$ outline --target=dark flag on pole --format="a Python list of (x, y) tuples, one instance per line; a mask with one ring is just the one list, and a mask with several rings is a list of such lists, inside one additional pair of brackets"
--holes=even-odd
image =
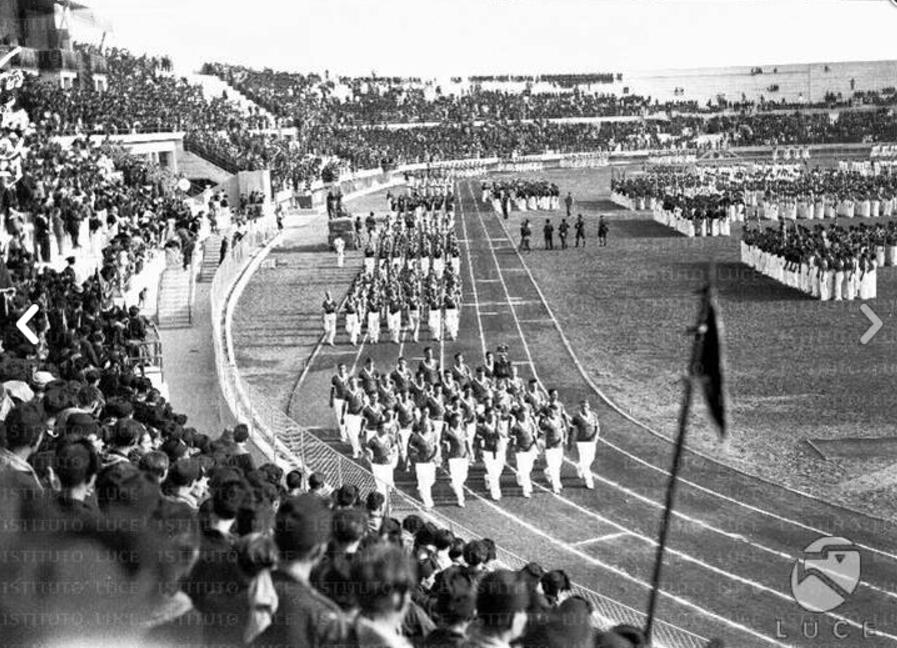
[(709, 286), (703, 290), (703, 298), (700, 317), (695, 337), (693, 355), (694, 359), (691, 368), (691, 376), (701, 382), (707, 406), (712, 418), (718, 429), (722, 438), (725, 438), (727, 430), (727, 407), (726, 398), (724, 344), (723, 326), (720, 317), (713, 288)]
[[(727, 428), (726, 418), (727, 412), (724, 367), (723, 329), (719, 314), (712, 283), (700, 291), (702, 297), (697, 325), (689, 330), (694, 337), (688, 371), (684, 381), (684, 390), (678, 423), (679, 430), (674, 449), (673, 458), (660, 527), (650, 593), (645, 631), (646, 643), (650, 645), (658, 599), (660, 592), (663, 559), (667, 542), (679, 473), (682, 465), (687, 427), (693, 392), (698, 384), (704, 393), (709, 412), (720, 432), (721, 439), (725, 440)], [(715, 271), (711, 264), (709, 275), (712, 281)]]

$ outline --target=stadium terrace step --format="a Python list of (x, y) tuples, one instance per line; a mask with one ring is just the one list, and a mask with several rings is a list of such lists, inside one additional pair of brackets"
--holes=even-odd
[(210, 234), (203, 243), (203, 251), (202, 260), (199, 273), (197, 278), (197, 282), (209, 282), (213, 279), (219, 265), (220, 251), (222, 236), (219, 234)]
[(163, 272), (160, 282), (158, 301), (158, 326), (163, 329), (172, 328), (182, 328), (192, 326), (191, 300), (193, 292), (192, 287), (192, 269), (185, 270), (179, 268), (168, 268)]
[(225, 92), (228, 99), (236, 103), (244, 114), (257, 111), (268, 118), (273, 126), (276, 120), (275, 116), (267, 110), (256, 103), (218, 76), (201, 74), (188, 75), (188, 79), (191, 83), (201, 86), (204, 97), (209, 101), (221, 97)]

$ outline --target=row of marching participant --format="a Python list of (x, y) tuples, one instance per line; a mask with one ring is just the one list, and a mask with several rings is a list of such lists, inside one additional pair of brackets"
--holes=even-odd
[(512, 180), (494, 180), (490, 182), (484, 181), (481, 185), (481, 202), (492, 205), (495, 211), (505, 214), (510, 210), (524, 211), (547, 210), (556, 210), (560, 208), (560, 189), (555, 183), (543, 180), (510, 179)]
[(429, 347), (414, 373), (402, 357), (390, 373), (379, 373), (370, 357), (356, 376), (351, 376), (342, 363), (331, 381), (330, 402), (337, 419), (341, 439), (350, 445), (356, 459), (365, 451), (381, 490), (393, 487), (395, 469), (413, 470), (424, 506), (433, 507), (432, 491), (437, 467), (446, 464), (459, 507), (465, 504), (464, 489), (470, 465), (481, 461), (485, 469), (484, 482), (493, 500), (501, 499), (501, 475), (513, 455), (517, 482), (526, 498), (533, 496), (532, 470), (537, 460), (544, 455), (545, 475), (554, 494), (562, 491), (561, 472), (565, 448), (577, 447), (577, 474), (587, 488), (594, 488), (592, 470), (600, 423), (586, 400), (581, 402), (577, 411), (569, 415), (555, 389), (544, 390), (534, 378), (525, 383), (508, 357), (508, 347), (500, 346), (495, 354), (487, 351), (483, 364), (473, 369), (466, 364), (462, 353), (457, 353), (451, 367), (442, 368)]
[(818, 225), (812, 229), (800, 226), (791, 234), (784, 225), (778, 229), (749, 227), (744, 230), (741, 252), (743, 262), (776, 280), (822, 301), (863, 300), (875, 299), (877, 295), (877, 261), (875, 249), (875, 229), (866, 227), (841, 227), (823, 228)]
[(437, 212), (454, 213), (455, 196), (453, 190), (453, 179), (439, 177), (422, 181), (416, 185), (407, 187), (403, 192), (395, 193), (388, 191), (386, 197), (387, 205), (391, 213), (406, 216), (410, 213), (417, 216), (427, 213)]
[[(352, 345), (357, 345), (364, 325), (367, 342), (379, 343), (382, 324), (385, 320), (392, 343), (400, 343), (403, 330), (407, 330), (412, 340), (418, 341), (422, 319), (421, 310), (426, 309), (428, 327), (434, 340), (441, 340), (444, 334), (451, 339), (457, 338), (460, 320), (461, 294), (460, 265), (460, 249), (454, 233), (452, 219), (438, 212), (417, 216), (411, 215), (410, 220), (390, 217), (382, 229), (377, 228), (371, 235), (365, 251), (363, 272), (353, 281), (344, 307), (346, 332)], [(323, 303), (325, 342), (333, 346), (337, 330), (338, 305), (328, 292)]]

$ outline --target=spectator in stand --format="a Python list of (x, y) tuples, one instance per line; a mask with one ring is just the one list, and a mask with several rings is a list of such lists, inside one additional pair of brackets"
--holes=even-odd
[(281, 555), (281, 561), (272, 577), (278, 598), (278, 606), (269, 627), (257, 640), (255, 645), (261, 648), (267, 646), (304, 646), (314, 648), (344, 641), (347, 637), (347, 622), (343, 613), (335, 603), (314, 589), (310, 581), (312, 571), (324, 555), (331, 535), (332, 514), (322, 499), (309, 493), (285, 500), (278, 510), (274, 530), (274, 538)]
[(354, 646), (382, 646), (386, 648), (411, 648), (411, 643), (399, 633), (411, 602), (411, 595), (416, 583), (415, 566), (401, 549), (385, 544), (375, 544), (357, 557), (352, 566), (351, 575), (360, 612), (354, 623)]

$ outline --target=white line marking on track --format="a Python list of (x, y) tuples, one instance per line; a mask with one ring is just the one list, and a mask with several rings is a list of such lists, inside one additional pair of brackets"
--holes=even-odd
[[(465, 250), (468, 262), (467, 264), (471, 282), (473, 301), (477, 319), (479, 333), (482, 349), (482, 357), (485, 358), (486, 348), (484, 332), (476, 286), (476, 281), (473, 270), (472, 258), (470, 252), (470, 247), (469, 243), (465, 245)], [(458, 206), (459, 216), (461, 221), (463, 234), (465, 242), (469, 241), (467, 230), (466, 221), (464, 217), (462, 203), (459, 195)]]
[(609, 534), (572, 543), (571, 544), (575, 547), (580, 547), (586, 545), (620, 538), (629, 535), (627, 532), (616, 532)]
[[(572, 346), (549, 305), (541, 289), (535, 280), (524, 259), (518, 252), (518, 256), (531, 282), (537, 291), (550, 319), (554, 324), (573, 362), (591, 389), (610, 407), (626, 419), (660, 438), (666, 438), (623, 410), (607, 396), (593, 381), (574, 352)], [(680, 476), (679, 482), (730, 503), (754, 512), (820, 535), (833, 535), (834, 531), (826, 531), (754, 506), (703, 486)], [(670, 475), (669, 471), (632, 454), (600, 436), (599, 441), (629, 458), (666, 476)], [(855, 543), (857, 547), (896, 560), (897, 555), (862, 543)], [(723, 465), (717, 460), (709, 456), (690, 449), (692, 453), (716, 464)], [(782, 486), (778, 486), (814, 501), (819, 500), (799, 491)], [(500, 225), (510, 240), (510, 234), (499, 219)], [(747, 476), (766, 482), (755, 476), (743, 473)]]

